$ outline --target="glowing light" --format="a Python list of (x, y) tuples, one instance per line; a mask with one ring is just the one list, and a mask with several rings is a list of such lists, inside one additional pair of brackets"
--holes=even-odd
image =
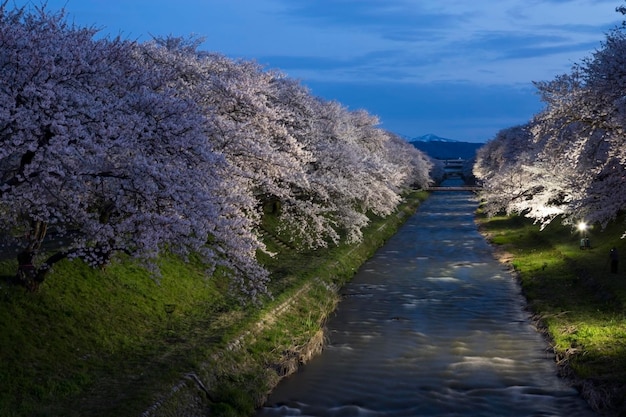
[(586, 231), (588, 226), (585, 222), (579, 222), (577, 226), (578, 230), (582, 232)]

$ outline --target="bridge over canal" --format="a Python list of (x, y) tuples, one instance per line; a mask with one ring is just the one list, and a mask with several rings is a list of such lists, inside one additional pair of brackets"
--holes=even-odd
[(434, 186), (427, 188), (426, 191), (466, 191), (477, 192), (479, 191), (483, 188), (479, 186)]

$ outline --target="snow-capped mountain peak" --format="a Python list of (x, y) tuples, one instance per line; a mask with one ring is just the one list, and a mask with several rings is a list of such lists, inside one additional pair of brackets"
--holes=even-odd
[(443, 138), (431, 133), (418, 137), (414, 138), (410, 141), (427, 142), (459, 142), (456, 140), (444, 138)]

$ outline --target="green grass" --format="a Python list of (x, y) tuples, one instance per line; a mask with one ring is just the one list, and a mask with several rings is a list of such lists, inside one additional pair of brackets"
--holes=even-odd
[[(588, 250), (581, 250), (579, 246), (580, 236), (579, 232), (556, 221), (541, 231), (538, 226), (521, 217), (496, 217), (488, 219), (479, 214), (478, 219), (481, 228), (497, 247), (511, 255), (511, 262), (520, 277), (522, 289), (527, 298), (529, 307), (546, 331), (564, 373), (575, 378), (584, 395), (599, 410), (615, 410), (626, 411), (626, 312), (626, 243), (621, 237), (626, 227), (623, 216), (603, 229), (596, 227), (588, 232), (592, 248)], [(608, 253), (613, 246), (617, 247), (621, 257), (619, 274), (610, 273)]]
[[(104, 271), (94, 270), (78, 261), (59, 263), (38, 293), (28, 294), (21, 288), (3, 284), (0, 309), (0, 415), (85, 415), (83, 410), (66, 410), (78, 397), (88, 412), (104, 405), (113, 410), (132, 408), (133, 399), (126, 396), (129, 390), (140, 397), (151, 392), (142, 393), (142, 386), (157, 376), (166, 384), (176, 379), (179, 368), (192, 366), (197, 350), (193, 343), (211, 336), (219, 337), (222, 332), (219, 323), (211, 322), (221, 316), (206, 314), (224, 307), (214, 284), (204, 279), (201, 266), (187, 264), (172, 258), (161, 260), (163, 275), (158, 282), (145, 270), (127, 261), (114, 263)], [(2, 274), (8, 275), (16, 268), (12, 262), (3, 262)], [(202, 327), (215, 328), (216, 332), (210, 334)], [(198, 334), (192, 328), (201, 329)]]
[[(357, 268), (391, 236), (426, 195), (422, 193), (409, 195), (400, 215), (394, 214), (385, 219), (373, 217), (362, 244), (301, 253), (282, 243), (273, 232), (275, 225), (268, 223), (267, 244), (279, 254), (273, 258), (262, 258), (272, 272), (273, 300), (266, 300), (262, 307), (240, 305), (229, 291), (228, 283), (221, 276), (206, 277), (203, 266), (196, 262), (186, 263), (172, 256), (160, 259), (161, 276), (157, 279), (129, 259), (119, 258), (104, 270), (94, 270), (78, 261), (63, 261), (55, 267), (37, 293), (28, 293), (22, 288), (9, 284), (9, 277), (15, 274), (16, 262), (10, 259), (0, 262), (0, 413), (2, 417), (44, 416), (116, 416), (139, 415), (158, 402), (151, 415), (176, 415), (184, 408), (194, 406), (204, 411), (210, 406), (214, 415), (248, 416), (283, 374), (306, 353), (309, 344), (319, 342), (321, 327), (337, 301), (336, 289), (351, 278)], [(191, 372), (203, 382), (202, 390), (189, 376)], [(172, 390), (182, 383), (187, 388)]]

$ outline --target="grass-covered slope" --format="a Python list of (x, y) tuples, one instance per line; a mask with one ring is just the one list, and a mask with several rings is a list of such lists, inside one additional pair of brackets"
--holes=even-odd
[[(482, 230), (496, 247), (502, 259), (512, 264), (520, 278), (522, 288), (528, 300), (528, 305), (549, 338), (564, 376), (571, 378), (591, 405), (598, 411), (612, 415), (626, 415), (626, 242), (621, 237), (626, 227), (623, 217), (603, 230), (596, 227), (587, 232), (591, 245), (591, 249), (580, 250), (580, 232), (555, 222), (542, 231), (528, 220), (520, 217), (496, 217), (489, 219), (479, 215), (478, 220)], [(608, 254), (614, 245), (621, 255), (618, 273), (611, 273)]]
[(263, 260), (273, 273), (272, 290), (274, 298), (259, 306), (242, 306), (230, 293), (227, 281), (219, 276), (206, 277), (203, 265), (182, 262), (174, 257), (160, 260), (161, 277), (157, 277), (128, 259), (118, 258), (103, 271), (90, 268), (78, 261), (64, 261), (57, 265), (37, 293), (28, 293), (22, 288), (9, 284), (17, 263), (4, 255), (0, 264), (0, 413), (2, 417), (42, 416), (126, 416), (207, 415), (209, 408), (214, 415), (249, 415), (279, 379), (295, 369), (321, 346), (323, 334), (320, 330), (326, 317), (334, 308), (337, 298), (336, 291), (375, 250), (396, 231), (425, 195), (416, 193), (409, 196), (400, 210), (386, 219), (374, 218), (362, 244), (304, 253), (297, 252), (276, 235), (271, 221), (266, 222), (266, 238), (269, 248), (279, 255)]

